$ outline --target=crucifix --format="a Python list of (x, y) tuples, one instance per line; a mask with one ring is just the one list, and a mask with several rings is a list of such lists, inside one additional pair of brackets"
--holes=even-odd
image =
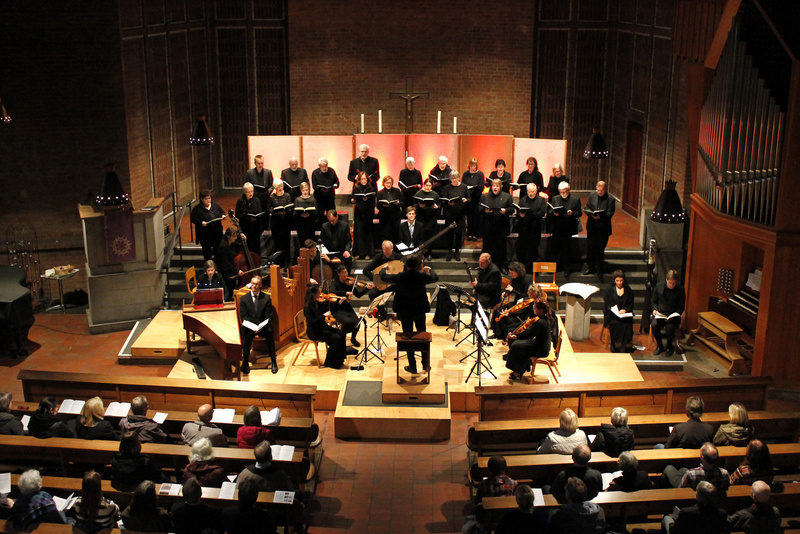
[(429, 97), (430, 92), (413, 92), (413, 77), (406, 77), (406, 87), (405, 92), (390, 92), (388, 96), (401, 98), (406, 101), (405, 122), (405, 133), (413, 133), (413, 101), (421, 97)]

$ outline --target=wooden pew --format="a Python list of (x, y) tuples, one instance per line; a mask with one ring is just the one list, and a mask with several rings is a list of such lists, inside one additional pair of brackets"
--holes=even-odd
[[(25, 465), (35, 462), (44, 465), (57, 465), (65, 475), (77, 470), (72, 465), (82, 466), (77, 471), (88, 465), (102, 467), (110, 464), (113, 457), (118, 451), (119, 443), (113, 441), (60, 438), (39, 439), (28, 436), (10, 436), (0, 435), (0, 454), (5, 463), (14, 463)], [(189, 464), (188, 455), (190, 448), (185, 445), (144, 443), (142, 447), (142, 453), (150, 456), (154, 463), (169, 473), (174, 473), (179, 481), (184, 468)], [(214, 447), (214, 455), (217, 463), (231, 473), (238, 473), (248, 465), (255, 462), (253, 450)], [(296, 449), (291, 461), (274, 461), (299, 485), (313, 477), (315, 473), (308, 459), (300, 449)]]
[[(42, 523), (33, 531), (27, 530), (23, 531), (19, 531), (14, 528), (11, 520), (6, 520), (0, 519), (0, 531), (6, 533), (29, 532), (34, 532), (37, 534), (78, 534), (83, 532), (70, 525), (63, 525)], [(133, 531), (118, 529), (119, 528), (112, 529), (101, 529), (97, 534), (131, 534)]]
[(566, 384), (495, 386), (476, 387), (475, 391), (480, 403), (480, 421), (487, 421), (558, 417), (561, 411), (569, 406), (581, 417), (592, 416), (608, 416), (614, 406), (624, 406), (631, 415), (641, 415), (685, 413), (685, 401), (689, 396), (698, 395), (703, 398), (706, 411), (726, 411), (732, 400), (743, 403), (752, 410), (765, 410), (768, 396), (768, 389), (773, 383), (771, 377), (747, 377), (716, 379), (673, 380), (660, 384), (652, 384), (644, 382), (618, 382), (587, 384)]
[(107, 403), (114, 401), (127, 402), (139, 395), (146, 395), (151, 409), (169, 412), (173, 410), (195, 412), (200, 405), (208, 402), (215, 408), (236, 408), (244, 411), (250, 404), (266, 408), (280, 407), (284, 417), (306, 418), (313, 419), (316, 386), (243, 382), (218, 381), (132, 376), (112, 376), (90, 373), (55, 372), (25, 369), (19, 372), (17, 377), (23, 384), (24, 402), (38, 402), (48, 396), (86, 400), (98, 395)]
[[(505, 457), (508, 467), (507, 473), (511, 478), (532, 480), (534, 485), (541, 485), (547, 483), (560, 471), (572, 464), (571, 456), (555, 454), (518, 455)], [(696, 449), (660, 449), (658, 450), (638, 450), (634, 452), (639, 462), (639, 469), (652, 473), (659, 473), (668, 465), (692, 468), (700, 465), (700, 451)], [(770, 451), (774, 468), (800, 466), (800, 443), (770, 445)], [(617, 459), (600, 452), (593, 452), (590, 466), (602, 472), (613, 472), (618, 470)], [(723, 446), (718, 448), (719, 456), (718, 464), (722, 465), (729, 459), (734, 462), (744, 457), (746, 447)], [(477, 462), (470, 468), (470, 480), (478, 481), (489, 475), (488, 465), (489, 457), (477, 457)]]
[[(481, 456), (494, 453), (508, 453), (512, 454), (527, 451), (533, 453), (549, 432), (559, 428), (559, 419), (537, 419), (533, 420), (498, 421), (478, 421), (468, 431), (468, 448)], [(753, 411), (748, 414), (758, 438), (768, 443), (783, 442), (797, 442), (800, 437), (800, 411), (773, 412), (769, 411)], [(669, 434), (669, 428), (688, 419), (685, 414), (630, 415), (628, 425), (634, 432), (636, 439), (636, 446), (652, 448), (652, 444), (665, 442)], [(595, 416), (580, 418), (580, 427), (587, 435), (599, 433), (600, 424), (610, 424), (610, 417)], [(701, 419), (715, 428), (730, 421), (726, 412), (706, 412)]]
[[(275, 492), (259, 492), (258, 501), (258, 506), (271, 512), (279, 525), (292, 526), (294, 518), (304, 517), (304, 506), (301, 501), (297, 499), (291, 504), (280, 502), (274, 502)], [(53, 495), (66, 498), (70, 494), (80, 495), (82, 491), (82, 478), (42, 476), (42, 489)], [(202, 487), (202, 500), (212, 506), (220, 508), (236, 506), (238, 501), (238, 490), (235, 491), (233, 500), (219, 498), (220, 488)], [(109, 480), (101, 480), (102, 490), (105, 497), (115, 502), (122, 512), (129, 504), (133, 493), (119, 490), (113, 487)], [(157, 504), (169, 510), (174, 503), (183, 501), (183, 496), (159, 495), (161, 484), (156, 484)], [(11, 478), (12, 488), (11, 498), (17, 498), (19, 494), (17, 485), (20, 475), (12, 474)]]

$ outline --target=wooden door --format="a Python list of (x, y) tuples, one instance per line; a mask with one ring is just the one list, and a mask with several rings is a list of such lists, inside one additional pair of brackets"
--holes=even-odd
[(642, 173), (641, 174), (643, 139), (643, 126), (634, 122), (628, 122), (625, 159), (624, 179), (622, 201), (622, 206), (625, 211), (637, 218), (639, 216)]

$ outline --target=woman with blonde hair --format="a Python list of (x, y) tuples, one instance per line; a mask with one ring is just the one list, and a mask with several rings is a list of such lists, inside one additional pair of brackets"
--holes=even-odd
[(89, 440), (107, 440), (120, 441), (112, 425), (104, 419), (105, 410), (102, 399), (96, 396), (86, 401), (79, 416), (71, 422), (71, 426), (78, 438)]
[(542, 454), (547, 454), (551, 453), (560, 454), (571, 455), (576, 446), (584, 444), (588, 445), (588, 441), (585, 432), (579, 429), (579, 420), (577, 415), (572, 409), (568, 408), (561, 412), (559, 419), (560, 425), (559, 430), (550, 432), (538, 448), (537, 453)]
[(713, 439), (713, 443), (718, 446), (745, 446), (756, 436), (752, 425), (749, 421), (749, 417), (746, 408), (739, 402), (729, 405), (729, 423), (722, 424), (718, 429)]

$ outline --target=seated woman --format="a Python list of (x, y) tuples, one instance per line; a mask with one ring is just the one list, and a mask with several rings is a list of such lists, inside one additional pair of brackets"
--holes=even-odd
[(165, 481), (160, 468), (153, 463), (149, 456), (141, 454), (141, 444), (139, 440), (139, 432), (129, 431), (123, 434), (120, 441), (119, 452), (113, 456), (111, 463), (112, 475), (112, 486), (123, 491), (130, 491), (143, 481), (150, 480), (158, 483)]
[(133, 492), (129, 506), (121, 514), (123, 525), (126, 530), (141, 532), (174, 532), (174, 526), (167, 510), (157, 506), (157, 502), (154, 482), (150, 480), (145, 480), (138, 485)]
[(47, 397), (41, 401), (36, 411), (32, 414), (31, 419), (28, 425), (28, 431), (29, 435), (39, 438), (64, 437), (72, 438), (76, 437), (74, 431), (56, 415), (57, 400), (52, 397)]
[[(610, 338), (610, 352), (628, 352), (632, 350), (633, 328), (633, 312), (634, 296), (622, 270), (616, 270), (613, 274), (614, 282), (607, 287), (604, 294), (604, 324), (608, 326)], [(628, 317), (620, 317), (628, 313), (632, 315)], [(616, 310), (615, 314), (612, 308)]]
[(722, 424), (718, 429), (713, 439), (713, 443), (718, 446), (730, 445), (731, 446), (746, 446), (756, 436), (752, 425), (749, 421), (749, 417), (746, 408), (740, 403), (734, 403), (729, 406), (729, 423)]
[(20, 494), (14, 503), (11, 510), (10, 519), (15, 529), (21, 530), (33, 529), (41, 523), (51, 523), (64, 524), (68, 523), (66, 516), (58, 510), (50, 494), (42, 490), (42, 479), (38, 470), (27, 470), (20, 477), (18, 483)]
[(217, 269), (216, 263), (212, 260), (207, 260), (203, 265), (203, 272), (197, 277), (197, 289), (211, 289), (222, 288), (223, 290), (224, 298), (226, 301), (231, 300), (230, 292), (221, 273)]
[(351, 333), (351, 344), (355, 347), (360, 347), (360, 342), (356, 339), (360, 329), (359, 324), (359, 318), (352, 306), (350, 300), (353, 296), (360, 297), (374, 286), (370, 283), (366, 283), (362, 280), (358, 288), (355, 283), (357, 281), (349, 276), (349, 272), (346, 266), (340, 264), (335, 268), (336, 274), (330, 286), (330, 292), (335, 295), (343, 298), (339, 303), (339, 310), (334, 310), (333, 314), (340, 326), (340, 329), (346, 334)]
[[(529, 319), (515, 330), (508, 334), (507, 339), (510, 348), (505, 358), (507, 362), (506, 367), (512, 371), (510, 380), (520, 380), (524, 373), (531, 370), (531, 359), (543, 359), (549, 355), (551, 347), (551, 335), (549, 326), (547, 321), (548, 307), (546, 303), (537, 300), (533, 305), (534, 316)], [(568, 454), (572, 453), (571, 449)]]
[(263, 441), (267, 441), (274, 445), (276, 442), (271, 430), (267, 427), (263, 426), (261, 419), (261, 414), (258, 406), (252, 405), (246, 409), (243, 419), (244, 425), (237, 430), (237, 444), (239, 449), (254, 449), (257, 444)]
[(304, 302), (304, 314), (307, 324), (307, 334), (311, 340), (327, 343), (328, 349), (324, 366), (338, 369), (343, 365), (347, 354), (356, 354), (357, 350), (353, 348), (346, 348), (346, 335), (341, 330), (328, 324), (328, 319), (333, 317), (332, 310), (339, 309), (336, 301), (332, 302), (326, 295), (322, 294), (318, 284), (309, 284)]
[(620, 454), (618, 460), (618, 466), (622, 474), (612, 480), (606, 491), (617, 491), (630, 492), (651, 489), (654, 487), (647, 471), (642, 470), (638, 470), (638, 460), (633, 453), (626, 451)]
[(579, 429), (579, 421), (578, 417), (572, 409), (566, 408), (559, 416), (560, 429), (549, 433), (546, 438), (542, 442), (537, 451), (538, 454), (547, 454), (552, 453), (570, 455), (577, 445), (588, 444), (587, 436), (583, 431)]
[(182, 483), (194, 477), (204, 487), (221, 487), (223, 482), (227, 481), (227, 474), (223, 468), (214, 462), (214, 458), (213, 446), (208, 438), (201, 438), (192, 445), (189, 455), (189, 463), (183, 471)]
[(770, 452), (767, 445), (757, 439), (754, 439), (748, 443), (744, 459), (737, 469), (730, 476), (730, 485), (750, 485), (758, 479), (770, 485), (774, 477), (774, 470), (772, 465)]
[(500, 305), (496, 307), (492, 316), (492, 329), (498, 338), (504, 333), (501, 324), (507, 323), (506, 316), (496, 321), (502, 313), (513, 308), (524, 300), (528, 298), (528, 291), (529, 287), (526, 275), (525, 267), (520, 262), (511, 262), (508, 269), (510, 280), (504, 289), (503, 294), (503, 300)]
[(102, 399), (95, 397), (85, 402), (81, 413), (77, 418), (70, 422), (70, 427), (75, 433), (78, 438), (89, 440), (111, 440), (116, 441), (119, 439), (113, 427), (108, 421), (104, 420), (104, 408)]
[(94, 471), (90, 471), (84, 476), (82, 484), (82, 494), (75, 503), (73, 509), (77, 521), (76, 526), (85, 532), (90, 533), (96, 532), (106, 528), (116, 528), (119, 517), (119, 508), (114, 502), (103, 497), (100, 474)]
[(621, 407), (617, 407), (612, 410), (611, 417), (611, 425), (603, 423), (591, 446), (592, 450), (603, 452), (610, 456), (618, 456), (624, 451), (628, 451), (634, 448), (635, 440), (633, 431), (628, 425), (628, 413), (626, 409)]

